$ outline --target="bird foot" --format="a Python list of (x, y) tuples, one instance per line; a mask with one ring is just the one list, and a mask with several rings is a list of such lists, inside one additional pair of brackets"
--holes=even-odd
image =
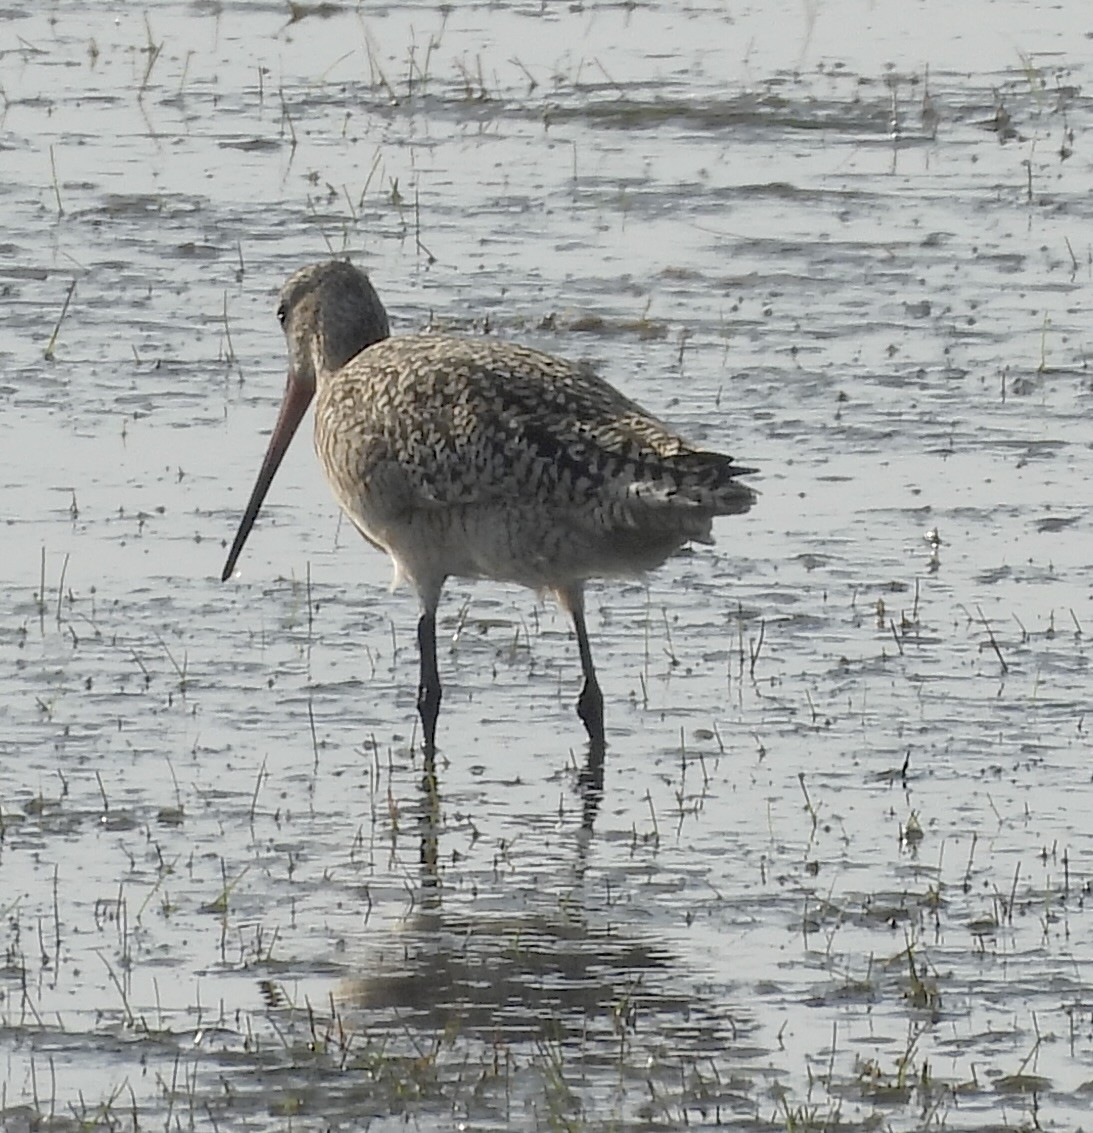
[(598, 684), (586, 681), (577, 702), (577, 712), (585, 727), (591, 743), (593, 753), (598, 752), (601, 758), (605, 749), (605, 740), (603, 718), (603, 696)]

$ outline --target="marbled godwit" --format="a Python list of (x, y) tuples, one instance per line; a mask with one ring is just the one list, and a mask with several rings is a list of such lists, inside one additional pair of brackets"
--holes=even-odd
[(659, 566), (687, 541), (711, 542), (711, 518), (747, 511), (755, 497), (736, 477), (751, 472), (718, 453), (697, 450), (585, 367), (513, 343), (427, 334), (390, 337), (386, 312), (365, 274), (346, 262), (332, 261), (301, 268), (283, 286), (278, 314), (288, 340), (289, 374), (278, 420), (221, 578), (229, 579), (279, 464), (316, 390), (315, 446), (337, 502), (366, 540), (391, 555), (397, 580), (409, 579), (420, 597), (418, 706), (427, 754), (433, 754), (441, 693), (436, 654), (436, 610), (448, 576), (503, 580), (554, 593), (573, 620), (584, 678), (577, 705), (595, 756), (604, 753), (603, 700), (593, 665), (584, 612), (584, 583), (592, 577), (634, 575)]

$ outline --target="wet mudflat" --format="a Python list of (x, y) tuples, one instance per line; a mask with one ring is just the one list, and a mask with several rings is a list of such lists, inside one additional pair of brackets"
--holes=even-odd
[[(1069, 1129), (1086, 1125), (1093, 1080), (1091, 691), (1093, 387), (1087, 356), (1093, 250), (1089, 17), (1017, 3), (880, 7), (841, 0), (828, 5), (425, 6), (154, 3), (124, 14), (77, 3), (8, 7), (0, 32), (0, 285), (5, 311), (0, 349), (0, 838), (2, 1127), (622, 1129)], [(563, 615), (519, 589), (453, 582), (442, 609), (443, 707), (435, 781), (415, 753), (415, 604), (381, 558), (341, 523), (306, 442), (291, 451), (233, 582), (217, 579), (279, 400), (285, 355), (273, 311), (275, 288), (298, 265), (345, 251), (369, 269), (398, 330), (436, 326), (513, 337), (596, 365), (608, 379), (693, 437), (760, 466), (758, 506), (646, 581), (593, 587), (589, 607), (611, 742), (602, 795), (584, 787), (576, 650)]]

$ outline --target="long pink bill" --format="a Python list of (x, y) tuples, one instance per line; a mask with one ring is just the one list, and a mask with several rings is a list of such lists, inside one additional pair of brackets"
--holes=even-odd
[(230, 578), (277, 470), (313, 397), (314, 389), (294, 380), (290, 373), (286, 386), (277, 421), (270, 439), (267, 451), (223, 570), (221, 580), (225, 581)]

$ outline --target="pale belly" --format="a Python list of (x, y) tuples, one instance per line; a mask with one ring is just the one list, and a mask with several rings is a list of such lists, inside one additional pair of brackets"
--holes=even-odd
[(478, 578), (512, 582), (538, 590), (563, 588), (593, 577), (635, 575), (658, 566), (685, 541), (677, 535), (659, 537), (635, 531), (621, 533), (597, 529), (595, 523), (571, 515), (519, 505), (419, 508), (395, 518), (369, 514), (355, 501), (342, 502), (344, 512), (368, 541), (392, 557), (397, 579), (406, 578), (422, 591), (441, 586), (446, 577)]

